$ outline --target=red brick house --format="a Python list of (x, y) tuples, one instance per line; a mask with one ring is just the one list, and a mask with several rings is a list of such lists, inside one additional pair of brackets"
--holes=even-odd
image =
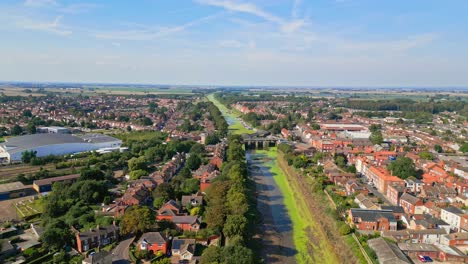
[(143, 234), (137, 243), (139, 251), (140, 250), (145, 250), (150, 252), (155, 253), (159, 251), (164, 253), (165, 254), (167, 253), (168, 245), (167, 238), (159, 232), (148, 232)]
[(201, 219), (197, 216), (174, 216), (171, 221), (177, 226), (177, 229), (185, 231), (197, 231), (200, 229)]
[(405, 193), (401, 196), (400, 201), (400, 206), (403, 207), (406, 213), (411, 215), (418, 214), (422, 214), (424, 210), (423, 206), (424, 206), (423, 202), (421, 199), (407, 193)]
[(166, 203), (158, 210), (156, 218), (158, 221), (165, 220), (172, 221), (173, 217), (177, 216), (181, 214), (182, 210), (178, 204), (173, 200), (171, 200)]
[(115, 225), (111, 225), (106, 227), (101, 227), (98, 225), (96, 229), (91, 229), (86, 232), (82, 232), (76, 231), (75, 237), (76, 235), (77, 248), (80, 253), (82, 253), (94, 248), (104, 246), (112, 243), (118, 241), (119, 235), (119, 227)]
[(397, 230), (397, 221), (394, 216), (392, 210), (370, 210), (364, 209), (352, 208), (349, 212), (349, 216), (353, 224), (358, 230), (379, 231), (393, 230)]

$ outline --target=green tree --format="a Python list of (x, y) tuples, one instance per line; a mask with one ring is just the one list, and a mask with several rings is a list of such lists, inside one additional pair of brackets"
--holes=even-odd
[(192, 179), (188, 179), (183, 182), (180, 187), (183, 193), (186, 194), (192, 194), (198, 191), (200, 187), (200, 185), (199, 180), (195, 178), (190, 178)]
[(201, 258), (201, 264), (216, 264), (221, 263), (222, 248), (221, 248), (217, 246), (209, 246), (208, 248), (204, 250), (202, 255)]
[(443, 148), (441, 146), (436, 144), (435, 146), (434, 144), (434, 150), (439, 153), (442, 153), (443, 152)]
[(245, 232), (247, 225), (248, 222), (246, 218), (242, 215), (228, 215), (223, 230), (224, 235), (228, 237), (241, 236), (243, 236)]
[(186, 164), (185, 166), (189, 168), (191, 170), (195, 170), (199, 168), (202, 162), (202, 161), (199, 155), (197, 154), (191, 154), (189, 158), (187, 159)]
[(129, 175), (131, 180), (135, 180), (139, 179), (144, 176), (148, 175), (148, 172), (144, 170), (133, 170), (135, 171), (131, 171)]
[(237, 245), (228, 246), (223, 249), (221, 257), (222, 261), (221, 263), (228, 264), (249, 264), (254, 263), (254, 256), (252, 250), (242, 245), (237, 244)]
[(80, 173), (80, 177), (79, 179), (80, 181), (89, 180), (95, 180), (97, 181), (104, 180), (104, 174), (100, 169), (96, 168), (83, 168)]
[(146, 160), (144, 156), (139, 156), (141, 157), (135, 158), (135, 157), (130, 159), (128, 162), (128, 167), (130, 171), (141, 170), (145, 170), (145, 172), (148, 168), (148, 165)]
[(383, 136), (380, 130), (379, 130), (372, 132), (370, 138), (369, 136), (370, 141), (374, 144), (378, 144), (378, 145), (382, 144), (383, 140)]
[(13, 135), (20, 135), (23, 131), (22, 127), (17, 124), (15, 124), (12, 128), (10, 132)]
[(418, 154), (422, 159), (429, 160), (433, 160), (434, 158), (432, 154), (433, 153), (431, 153), (427, 151), (423, 151)]
[(154, 213), (151, 209), (147, 207), (137, 206), (133, 206), (126, 210), (123, 217), (120, 225), (121, 229), (121, 233), (124, 235), (132, 233), (135, 234), (141, 234), (151, 227), (155, 222), (155, 217)]
[(23, 110), (23, 114), (22, 112), (23, 117), (32, 117), (33, 116), (31, 110), (27, 109)]
[(34, 123), (29, 123), (26, 128), (27, 133), (32, 134), (36, 134), (36, 125), (35, 127)]
[(396, 159), (396, 160), (392, 162), (388, 165), (388, 169), (392, 174), (393, 175), (397, 176), (402, 179), (405, 179), (411, 176), (416, 176), (416, 169), (414, 163), (411, 159), (406, 157), (401, 156)]
[(154, 191), (153, 192), (153, 196), (155, 199), (158, 198), (162, 198), (164, 201), (165, 202), (171, 199), (175, 198), (175, 193), (173, 188), (170, 184), (166, 183), (161, 183), (163, 184), (158, 185)]
[(463, 153), (467, 153), (468, 151), (468, 143), (464, 143), (460, 148), (459, 151)]
[(21, 159), (23, 163), (30, 163), (33, 158), (36, 158), (37, 154), (37, 152), (35, 151), (25, 151), (21, 153)]

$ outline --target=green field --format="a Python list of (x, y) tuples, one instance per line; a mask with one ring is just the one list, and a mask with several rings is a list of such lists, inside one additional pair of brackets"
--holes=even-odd
[[(317, 231), (318, 226), (306, 203), (295, 185), (290, 183), (278, 164), (277, 157), (277, 148), (271, 148), (268, 150), (256, 150), (256, 153), (265, 155), (272, 160), (265, 163), (273, 175), (275, 181), (284, 196), (284, 203), (290, 217), (293, 227), (293, 238), (297, 252), (296, 259), (298, 263), (329, 263), (331, 264), (339, 262), (330, 245), (327, 238)], [(311, 235), (315, 238), (312, 242)]]
[(241, 115), (238, 111), (234, 111), (229, 109), (215, 98), (213, 93), (207, 96), (208, 100), (209, 100), (215, 104), (215, 105), (221, 112), (230, 126), (229, 125), (229, 130), (230, 130), (232, 134), (251, 134), (255, 132), (254, 130), (247, 129), (240, 121), (239, 119)]

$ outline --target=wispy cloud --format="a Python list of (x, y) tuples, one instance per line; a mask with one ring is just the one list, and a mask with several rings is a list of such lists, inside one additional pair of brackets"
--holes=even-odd
[(59, 5), (58, 4), (56, 0), (26, 0), (24, 3), (25, 6), (32, 7), (53, 6)]
[(428, 44), (432, 42), (438, 38), (437, 34), (431, 33), (427, 33), (425, 34), (411, 35), (407, 37), (402, 39), (383, 41), (363, 41), (359, 42), (355, 41), (338, 41), (335, 43), (338, 49), (346, 51), (363, 52), (363, 51), (370, 52), (387, 52), (385, 53), (403, 52), (411, 49), (420, 47)]
[(291, 15), (293, 18), (297, 18), (299, 16), (300, 6), (302, 4), (302, 0), (294, 0), (292, 9), (291, 14)]
[(253, 49), (257, 46), (256, 45), (255, 41), (242, 42), (237, 40), (222, 40), (220, 41), (219, 42), (219, 46), (223, 48), (230, 48), (237, 49), (246, 48)]
[(64, 13), (75, 14), (87, 12), (96, 7), (97, 6), (96, 4), (88, 3), (74, 3), (76, 4), (71, 4), (67, 6), (60, 7), (58, 10), (60, 12)]
[(222, 8), (229, 11), (249, 14), (263, 19), (269, 22), (275, 23), (279, 25), (280, 30), (286, 33), (292, 33), (297, 30), (304, 25), (306, 21), (302, 19), (294, 19), (290, 21), (284, 19), (269, 12), (265, 11), (256, 5), (252, 3), (244, 2), (239, 2), (231, 0), (195, 0), (198, 4), (213, 6)]
[(137, 25), (135, 29), (118, 31), (104, 32), (95, 33), (95, 37), (99, 39), (127, 40), (151, 40), (162, 37), (181, 32), (186, 30), (191, 27), (195, 26), (211, 19), (217, 16), (218, 14), (214, 15), (203, 17), (181, 25), (174, 26), (168, 27), (151, 27), (143, 25)]
[(64, 16), (58, 16), (51, 22), (41, 22), (33, 21), (29, 19), (23, 19), (19, 22), (19, 26), (25, 29), (40, 31), (51, 33), (62, 36), (68, 36), (72, 34), (72, 31), (68, 29), (61, 25), (61, 21), (63, 17)]

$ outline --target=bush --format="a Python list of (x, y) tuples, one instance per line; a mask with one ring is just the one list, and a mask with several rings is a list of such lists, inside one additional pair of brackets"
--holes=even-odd
[(347, 235), (351, 233), (351, 228), (345, 223), (341, 221), (340, 220), (339, 227), (339, 233), (343, 236)]
[(148, 175), (148, 172), (144, 170), (134, 170), (136, 171), (131, 171), (130, 174), (130, 179), (132, 180), (136, 180), (144, 176)]

